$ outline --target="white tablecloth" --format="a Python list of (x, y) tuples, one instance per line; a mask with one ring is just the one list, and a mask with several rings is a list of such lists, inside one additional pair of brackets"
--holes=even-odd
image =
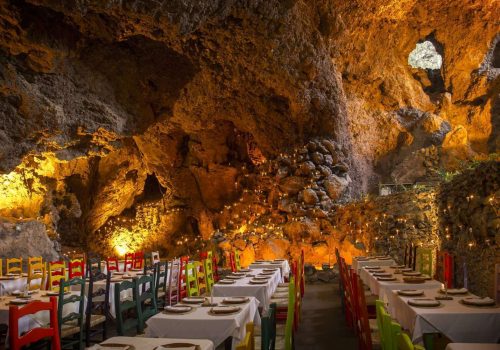
[[(407, 304), (407, 300), (412, 298), (397, 295), (397, 292), (392, 292), (397, 296), (393, 299), (394, 307), (390, 309), (392, 316), (400, 323), (403, 328), (410, 330), (414, 342), (422, 343), (422, 338), (424, 333), (442, 333), (454, 342), (496, 343), (500, 337), (500, 308), (481, 308), (462, 305), (459, 300), (463, 298), (455, 295), (453, 300), (441, 300), (442, 306), (435, 308), (414, 307)], [(436, 290), (424, 290), (425, 297), (433, 299), (436, 296), (441, 294)]]
[(290, 273), (290, 266), (288, 260), (284, 260), (279, 263), (278, 262), (274, 263), (268, 262), (256, 262), (252, 263), (249, 267), (251, 269), (274, 268), (279, 267), (280, 268), (282, 281), (283, 282), (285, 277), (288, 278)]
[(446, 348), (445, 350), (500, 350), (500, 344), (493, 344), (473, 343), (449, 343)]
[[(394, 274), (392, 275), (398, 279), (395, 281), (380, 281), (369, 271), (363, 268), (360, 270), (360, 277), (365, 284), (369, 286), (372, 293), (379, 296), (379, 299), (389, 304), (389, 310), (391, 306), (390, 296), (391, 296), (390, 292), (394, 290), (428, 289), (438, 290), (441, 286), (441, 282), (434, 280), (429, 280), (424, 283), (415, 284), (409, 283), (405, 283), (402, 278), (403, 278), (403, 274)], [(395, 270), (390, 268), (384, 268), (383, 272), (394, 273)], [(382, 272), (380, 270), (376, 272)]]
[[(234, 284), (226, 284), (228, 285), (217, 283), (213, 285), (213, 295), (225, 297), (234, 296), (252, 296), (257, 298), (261, 306), (265, 308), (269, 305), (269, 301), (281, 280), (281, 275), (279, 269), (278, 269), (265, 284), (249, 284), (249, 281), (254, 277), (246, 277), (236, 280)], [(261, 269), (253, 269), (250, 274), (256, 275), (264, 270)]]
[[(208, 339), (212, 341), (216, 347), (223, 343), (227, 337), (233, 337), (232, 346), (234, 350), (236, 344), (244, 338), (246, 332), (245, 325), (250, 322), (254, 322), (255, 327), (260, 325), (260, 316), (258, 310), (259, 301), (253, 297), (249, 297), (250, 301), (245, 304), (238, 305), (243, 309), (237, 314), (212, 316), (207, 312), (211, 309), (208, 307), (195, 306), (194, 310), (186, 314), (169, 314), (162, 312), (150, 318), (147, 322), (146, 335), (150, 337), (154, 337), (171, 338), (169, 337), (196, 339)], [(223, 297), (213, 298), (215, 303), (222, 303)]]
[(392, 259), (387, 259), (389, 260), (384, 259), (380, 260), (381, 259), (376, 259), (362, 260), (358, 261), (357, 259), (353, 259), (352, 264), (352, 269), (353, 269), (358, 273), (359, 273), (362, 267), (371, 266), (389, 266), (396, 265), (396, 262)]
[[(43, 311), (32, 315), (28, 315), (23, 317), (19, 320), (19, 329), (20, 333), (26, 332), (31, 329), (35, 327), (43, 326), (49, 323), (49, 311)], [(4, 324), (9, 325), (9, 300), (15, 299), (12, 297), (2, 297), (0, 301), (0, 324)], [(63, 316), (65, 316), (72, 312), (78, 312), (79, 302), (64, 305)], [(42, 291), (36, 293), (32, 295), (32, 298), (36, 300), (41, 300), (47, 302), (51, 299), (45, 295), (47, 291)], [(70, 292), (73, 294), (78, 295), (78, 292)], [(69, 295), (65, 296), (69, 298)]]
[[(211, 340), (203, 339), (193, 339), (157, 338), (135, 337), (112, 337), (101, 343), (102, 344), (121, 344), (130, 345), (134, 346), (136, 350), (153, 350), (157, 347), (163, 345), (175, 343), (187, 343), (201, 346), (200, 347), (200, 350), (214, 350), (214, 345)], [(98, 349), (98, 345), (93, 347), (89, 348), (89, 350), (94, 348)]]

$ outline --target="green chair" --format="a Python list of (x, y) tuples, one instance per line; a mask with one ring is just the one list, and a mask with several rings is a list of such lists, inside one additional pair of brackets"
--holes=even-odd
[(274, 350), (276, 341), (276, 303), (271, 303), (266, 315), (261, 318), (261, 322), (260, 335), (256, 335), (255, 342), (256, 348), (263, 350)]
[(293, 332), (295, 313), (295, 296), (296, 298), (294, 277), (291, 277), (289, 286), (290, 290), (290, 296), (288, 300), (287, 316), (285, 325), (284, 329), (282, 328), (276, 330), (276, 337), (275, 348), (278, 349), (293, 350)]
[(398, 346), (398, 350), (425, 350), (425, 348), (421, 346), (417, 345), (414, 345), (408, 335), (404, 333), (399, 333), (397, 337), (398, 341), (397, 344)]
[(167, 274), (168, 266), (167, 262), (159, 262), (155, 264), (154, 274), (155, 276), (155, 297), (158, 308), (162, 308), (166, 305), (167, 285)]
[(418, 248), (417, 253), (417, 257), (419, 269), (418, 268), (419, 272), (428, 276), (433, 276), (433, 265), (432, 250), (427, 248)]
[(376, 315), (376, 319), (377, 327), (380, 339), (381, 349), (383, 350), (387, 350), (384, 337), (383, 326), (384, 326), (383, 317), (384, 313), (386, 313), (385, 308), (383, 301), (379, 300), (375, 300)]
[[(155, 276), (144, 275), (139, 278), (134, 280), (136, 284), (135, 297), (137, 314), (138, 326), (138, 330), (141, 334), (144, 330), (146, 321), (151, 317), (158, 313), (155, 292)], [(139, 293), (139, 292), (143, 286), (149, 286), (149, 288), (142, 288), (145, 292)]]
[(207, 293), (210, 294), (212, 290), (214, 284), (213, 267), (213, 262), (212, 258), (208, 258), (203, 260), (205, 275), (205, 282), (207, 290)]
[[(84, 343), (83, 339), (84, 321), (84, 315), (85, 311), (84, 307), (85, 297), (85, 280), (80, 278), (75, 278), (68, 281), (64, 279), (60, 280), (58, 304), (58, 316), (59, 330), (61, 341), (61, 349), (74, 349), (76, 345), (78, 349), (82, 350)], [(65, 305), (74, 303), (78, 303), (78, 312), (73, 312), (65, 313), (64, 310)], [(69, 296), (65, 295), (65, 290), (71, 290), (73, 286), (79, 286), (80, 290), (78, 294), (71, 293)]]
[(236, 269), (237, 271), (241, 270), (240, 255), (239, 251), (236, 249), (234, 250), (234, 254)]
[(187, 296), (198, 296), (199, 294), (198, 281), (198, 277), (196, 265), (195, 266), (194, 262), (190, 262), (186, 264), (185, 270), (186, 286), (187, 292)]
[[(136, 298), (138, 294), (137, 279), (127, 280), (120, 283), (114, 283), (114, 297), (116, 317), (117, 333), (120, 336), (124, 336), (132, 329), (136, 329), (137, 333), (139, 330), (139, 321), (137, 316), (130, 313), (137, 310)], [(133, 299), (128, 298), (121, 301), (121, 293), (125, 291), (132, 291)]]

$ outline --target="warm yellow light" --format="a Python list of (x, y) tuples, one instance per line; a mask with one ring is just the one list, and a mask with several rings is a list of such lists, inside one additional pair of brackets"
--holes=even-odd
[(125, 245), (118, 245), (114, 247), (116, 252), (119, 256), (124, 256), (128, 251), (128, 247)]

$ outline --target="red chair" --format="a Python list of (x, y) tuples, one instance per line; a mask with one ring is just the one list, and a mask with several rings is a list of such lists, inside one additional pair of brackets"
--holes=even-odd
[(343, 299), (345, 311), (345, 316), (347, 325), (351, 328), (354, 326), (354, 302), (352, 292), (351, 280), (349, 277), (349, 271), (345, 262), (345, 259), (341, 257), (339, 263), (339, 268), (340, 276), (342, 281), (343, 289)]
[(140, 251), (134, 253), (133, 264), (133, 269), (143, 269), (144, 263), (144, 252)]
[[(57, 297), (51, 297), (49, 302), (35, 301), (31, 302), (24, 307), (12, 306), (9, 307), (9, 332), (10, 350), (19, 350), (26, 345), (36, 342), (43, 339), (50, 338), (52, 350), (60, 350), (61, 348), (58, 326), (57, 303)], [(20, 336), (19, 323), (19, 319), (28, 315), (35, 314), (41, 311), (50, 311), (50, 327), (41, 327), (33, 328), (26, 333)]]
[(218, 268), (218, 263), (217, 258), (214, 254), (212, 258), (213, 262), (213, 274), (214, 282), (218, 282), (220, 280), (220, 276)]
[(437, 257), (437, 262), (435, 278), (447, 284), (447, 288), (454, 288), (454, 259), (453, 255), (446, 251), (437, 251), (436, 255)]
[(358, 275), (353, 270), (352, 275), (352, 283), (353, 293), (355, 296), (354, 300), (355, 316), (355, 326), (359, 341), (358, 346), (359, 350), (372, 350), (373, 346), (367, 308), (363, 286), (362, 282)]
[(75, 259), (70, 261), (68, 271), (69, 269), (69, 279), (78, 278), (84, 278), (85, 274), (85, 265), (84, 261), (79, 259)]
[(186, 277), (186, 266), (189, 261), (189, 256), (184, 256), (180, 258), (179, 267), (178, 289), (178, 300), (180, 301), (187, 296)]
[(106, 259), (106, 263), (107, 271), (110, 272), (115, 271), (119, 272), (120, 271), (118, 261), (119, 260), (115, 257), (109, 257)]
[(237, 271), (235, 255), (233, 251), (230, 251), (229, 254), (229, 258), (230, 268), (232, 272), (236, 272)]
[(297, 267), (300, 268), (300, 292), (302, 299), (303, 297), (305, 292), (305, 288), (304, 267), (305, 266), (304, 259), (304, 250), (301, 250), (301, 253), (300, 266)]
[(125, 254), (124, 267), (124, 272), (126, 272), (131, 269), (133, 268), (134, 260), (135, 253), (127, 253)]

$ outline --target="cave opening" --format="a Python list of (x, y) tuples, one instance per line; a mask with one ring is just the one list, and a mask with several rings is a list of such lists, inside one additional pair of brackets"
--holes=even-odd
[(500, 39), (496, 44), (494, 50), (493, 49), (492, 66), (494, 68), (500, 68)]
[(162, 199), (166, 191), (166, 188), (161, 185), (158, 179), (154, 173), (150, 174), (148, 174), (145, 181), (144, 186), (142, 198), (144, 200), (155, 200)]

